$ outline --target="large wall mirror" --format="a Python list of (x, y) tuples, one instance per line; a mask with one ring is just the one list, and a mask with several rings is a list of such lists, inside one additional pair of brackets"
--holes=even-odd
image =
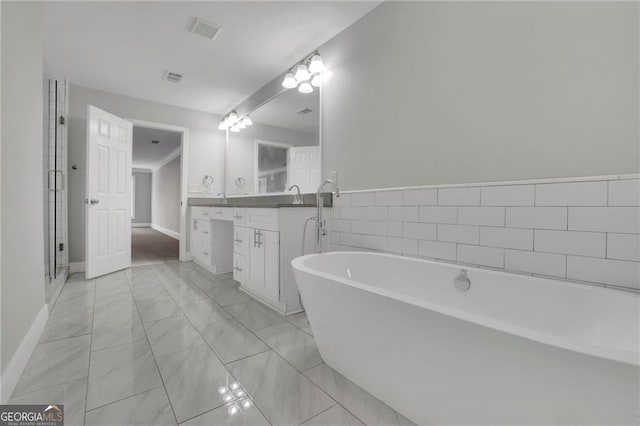
[(318, 89), (305, 95), (294, 88), (283, 92), (250, 113), (253, 124), (237, 132), (229, 131), (228, 136), (226, 172), (226, 195), (254, 195), (286, 192), (291, 185), (297, 184), (303, 193), (315, 192), (320, 182), (321, 166), (321, 150), (319, 137), (320, 117), (320, 98)]

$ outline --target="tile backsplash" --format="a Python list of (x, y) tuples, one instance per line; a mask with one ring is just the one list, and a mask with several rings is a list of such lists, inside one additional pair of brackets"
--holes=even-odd
[(640, 289), (640, 175), (624, 175), (583, 178), (459, 185), (444, 185), (415, 188), (348, 191), (334, 199), (330, 224), (330, 250), (372, 250), (445, 261), (608, 286)]

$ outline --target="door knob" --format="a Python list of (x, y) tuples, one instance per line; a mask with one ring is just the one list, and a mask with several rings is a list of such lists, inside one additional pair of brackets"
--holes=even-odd
[(91, 199), (90, 202), (91, 205), (94, 205), (99, 203), (99, 200), (97, 199)]

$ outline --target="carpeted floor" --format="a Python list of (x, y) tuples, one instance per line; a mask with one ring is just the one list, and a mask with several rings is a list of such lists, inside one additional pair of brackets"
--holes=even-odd
[(178, 240), (157, 231), (151, 228), (132, 228), (132, 266), (160, 263), (172, 260), (178, 260), (179, 252), (179, 244)]

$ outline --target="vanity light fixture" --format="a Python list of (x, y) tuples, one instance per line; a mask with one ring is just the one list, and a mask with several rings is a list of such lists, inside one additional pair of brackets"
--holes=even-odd
[(233, 110), (222, 119), (221, 119), (217, 129), (225, 131), (229, 130), (233, 132), (238, 132), (242, 129), (253, 124), (253, 123), (248, 115), (242, 117), (238, 116), (237, 111)]
[(322, 82), (321, 74), (325, 69), (324, 63), (320, 54), (316, 51), (291, 68), (285, 75), (282, 86), (288, 89), (297, 88), (300, 93), (313, 93), (313, 87), (320, 87)]
[(305, 81), (306, 82), (303, 82), (299, 85), (298, 90), (301, 93), (306, 94), (311, 93), (313, 92), (313, 88), (311, 84), (309, 82)]
[(283, 87), (288, 88), (294, 88), (296, 87), (298, 83), (295, 78), (293, 73), (289, 72), (285, 75), (285, 77), (283, 83), (282, 82)]
[(311, 85), (315, 87), (319, 87), (321, 86), (322, 78), (321, 74), (315, 74), (311, 80)]
[(317, 73), (322, 73), (325, 69), (325, 67), (321, 56), (317, 53), (316, 54), (312, 56), (311, 60), (308, 68), (310, 73), (314, 74)]
[(300, 64), (296, 69), (295, 75), (294, 76), (296, 81), (299, 82), (308, 81), (310, 78), (310, 74), (308, 69), (306, 65), (304, 64)]

